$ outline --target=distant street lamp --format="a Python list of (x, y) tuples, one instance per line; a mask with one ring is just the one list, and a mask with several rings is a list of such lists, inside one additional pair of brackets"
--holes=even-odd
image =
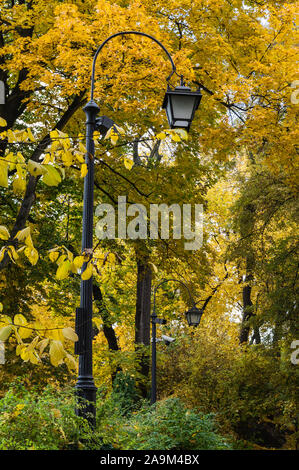
[[(172, 71), (166, 80), (167, 84), (174, 73), (178, 75), (173, 61), (167, 49), (156, 39), (148, 34), (135, 31), (124, 31), (112, 35), (102, 42), (98, 48), (93, 58), (91, 82), (91, 95), (90, 100), (83, 109), (86, 115), (86, 152), (85, 161), (88, 167), (88, 172), (84, 179), (83, 214), (82, 247), (82, 252), (92, 254), (93, 242), (93, 211), (94, 189), (94, 131), (98, 130), (103, 134), (114, 125), (113, 121), (105, 116), (96, 119), (100, 109), (94, 100), (95, 68), (97, 58), (103, 47), (112, 39), (118, 36), (133, 35), (141, 35), (149, 38), (158, 44), (166, 54), (172, 64)], [(80, 295), (80, 307), (76, 309), (76, 329), (78, 340), (75, 346), (75, 353), (79, 355), (79, 369), (76, 390), (80, 406), (76, 410), (77, 414), (87, 419), (93, 428), (95, 426), (96, 406), (96, 387), (94, 383), (92, 368), (92, 342), (93, 338), (92, 321), (92, 277), (87, 280), (81, 280)], [(168, 89), (165, 96), (164, 102), (171, 127), (178, 127), (189, 129), (195, 110), (199, 103), (199, 92), (192, 93), (189, 89), (183, 86), (171, 90), (168, 83)], [(86, 267), (86, 262), (82, 268), (83, 272)]]
[(175, 279), (167, 279), (162, 281), (158, 284), (154, 290), (153, 307), (153, 312), (151, 316), (152, 322), (152, 363), (151, 378), (152, 376), (151, 385), (151, 404), (154, 404), (156, 401), (156, 341), (156, 324), (165, 324), (166, 320), (157, 317), (156, 312), (156, 304), (155, 299), (158, 288), (163, 284), (169, 282), (176, 282), (182, 285), (187, 289), (192, 306), (185, 314), (189, 326), (193, 326), (195, 327), (199, 325), (203, 312), (203, 311), (197, 308), (194, 301), (192, 297), (189, 289), (186, 284), (179, 280)]

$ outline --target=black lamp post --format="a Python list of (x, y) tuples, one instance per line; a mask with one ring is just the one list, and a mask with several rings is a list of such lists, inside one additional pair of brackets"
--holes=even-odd
[(165, 324), (166, 320), (157, 317), (156, 313), (155, 298), (157, 289), (163, 284), (171, 281), (179, 283), (184, 286), (187, 290), (189, 295), (190, 300), (193, 305), (185, 314), (189, 326), (198, 326), (202, 317), (203, 311), (198, 309), (196, 306), (189, 289), (186, 284), (179, 280), (175, 279), (167, 279), (162, 281), (158, 284), (154, 290), (153, 308), (153, 312), (151, 316), (152, 322), (152, 351), (151, 386), (151, 404), (154, 404), (156, 401), (156, 324)]
[[(158, 44), (168, 56), (172, 66), (172, 71), (166, 81), (168, 83), (173, 74), (177, 74), (175, 65), (167, 49), (155, 38), (145, 33), (134, 31), (124, 31), (112, 35), (102, 42), (95, 54), (93, 60), (91, 82), (91, 95), (90, 100), (83, 109), (86, 115), (86, 147), (87, 151), (85, 159), (88, 168), (88, 172), (84, 180), (83, 213), (82, 252), (92, 255), (93, 241), (93, 210), (94, 188), (94, 144), (93, 135), (96, 128), (103, 134), (114, 124), (112, 120), (104, 116), (96, 119), (100, 109), (94, 100), (95, 68), (97, 57), (106, 43), (115, 37), (127, 35), (141, 35), (149, 38)], [(79, 369), (76, 389), (79, 405), (76, 411), (78, 415), (87, 419), (91, 426), (95, 427), (96, 405), (96, 387), (94, 383), (92, 368), (92, 342), (93, 338), (92, 323), (92, 277), (87, 280), (81, 280), (80, 295), (80, 307), (76, 309), (76, 329), (78, 340), (75, 346), (75, 353), (79, 355)], [(189, 129), (195, 110), (194, 100), (189, 100), (193, 92), (183, 93), (180, 86), (172, 91), (168, 88), (164, 101), (169, 116), (174, 112), (175, 119), (181, 105), (182, 111), (180, 120), (174, 120), (174, 124), (180, 123), (180, 127)], [(167, 104), (169, 100), (173, 102), (170, 108)], [(82, 271), (86, 269), (86, 263), (83, 264)], [(198, 91), (196, 95), (198, 101)]]

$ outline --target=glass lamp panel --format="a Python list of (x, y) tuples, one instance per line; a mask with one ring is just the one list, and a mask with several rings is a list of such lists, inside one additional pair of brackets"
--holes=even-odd
[(168, 120), (168, 121), (170, 125), (171, 126), (173, 122), (173, 117), (171, 107), (171, 102), (168, 96), (167, 106), (166, 107), (166, 112)]
[(180, 120), (176, 120), (174, 123), (174, 127), (179, 128), (188, 128), (189, 126), (189, 122), (187, 121)]
[(173, 113), (173, 117), (175, 121), (180, 120), (180, 121), (189, 120), (190, 122), (193, 113), (195, 97), (193, 96), (180, 95), (178, 94), (176, 95), (172, 95), (171, 94), (170, 99), (172, 102)]

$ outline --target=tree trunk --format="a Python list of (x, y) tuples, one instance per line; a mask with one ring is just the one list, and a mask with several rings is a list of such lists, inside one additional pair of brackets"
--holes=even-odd
[(252, 279), (252, 275), (250, 274), (246, 275), (245, 281), (246, 285), (243, 288), (243, 312), (242, 321), (239, 339), (240, 343), (247, 343), (249, 337), (250, 327), (248, 323), (248, 321), (252, 315), (252, 308), (251, 308), (253, 305), (251, 299), (251, 289), (250, 282)]
[[(114, 351), (119, 351), (119, 348), (116, 335), (110, 320), (109, 315), (105, 308), (103, 304), (103, 300), (102, 293), (100, 288), (97, 284), (93, 283), (93, 292), (94, 300), (98, 306), (99, 310), (103, 323), (103, 332), (108, 344), (109, 350)], [(111, 370), (111, 374), (112, 384), (117, 374), (121, 369), (118, 365), (114, 371), (113, 367)]]
[[(250, 330), (249, 320), (253, 315), (253, 304), (251, 298), (251, 285), (253, 278), (253, 270), (255, 262), (254, 258), (254, 254), (252, 253), (250, 243), (247, 248), (246, 261), (246, 272), (244, 281), (243, 292), (243, 313), (239, 339), (240, 344), (244, 343), (248, 343), (249, 336)], [(243, 211), (240, 222), (241, 234), (242, 239), (245, 239), (251, 236), (254, 228), (254, 224), (255, 206), (250, 203), (244, 206)]]

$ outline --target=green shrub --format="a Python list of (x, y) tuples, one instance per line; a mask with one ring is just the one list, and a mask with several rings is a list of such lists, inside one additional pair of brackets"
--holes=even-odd
[(65, 449), (78, 446), (79, 441), (79, 437), (84, 434), (88, 434), (89, 431), (84, 421), (75, 415), (75, 402), (72, 390), (67, 390), (61, 391), (49, 386), (41, 393), (26, 390), (22, 385), (11, 388), (0, 401), (0, 450), (22, 450), (26, 449), (41, 450), (54, 450)]
[(131, 412), (139, 406), (141, 398), (137, 390), (134, 377), (132, 377), (128, 374), (119, 371), (113, 383), (113, 389), (110, 398), (112, 405), (117, 407), (119, 413), (126, 415)]
[(136, 400), (133, 384), (122, 376), (119, 380), (121, 385), (112, 392), (109, 398), (104, 399), (98, 396), (97, 409), (97, 424), (95, 430), (91, 430), (83, 419), (75, 415), (75, 399), (73, 389), (59, 390), (48, 385), (43, 392), (26, 390), (22, 385), (16, 385), (10, 389), (0, 401), (0, 450), (55, 450), (76, 449), (105, 450), (114, 449), (127, 450), (214, 449), (230, 449), (229, 445), (225, 441), (215, 430), (212, 415), (206, 415), (187, 409), (179, 399), (170, 399), (160, 402), (153, 406), (144, 401), (139, 401), (139, 409), (137, 409)]
[(115, 448), (126, 450), (171, 450), (230, 449), (229, 445), (221, 436), (216, 433), (212, 415), (205, 415), (186, 408), (179, 399), (173, 398), (158, 403), (154, 406), (145, 405), (143, 408), (136, 412), (128, 419), (120, 418), (113, 420), (102, 421), (101, 425), (102, 429), (97, 431), (103, 436), (104, 442), (111, 442)]

